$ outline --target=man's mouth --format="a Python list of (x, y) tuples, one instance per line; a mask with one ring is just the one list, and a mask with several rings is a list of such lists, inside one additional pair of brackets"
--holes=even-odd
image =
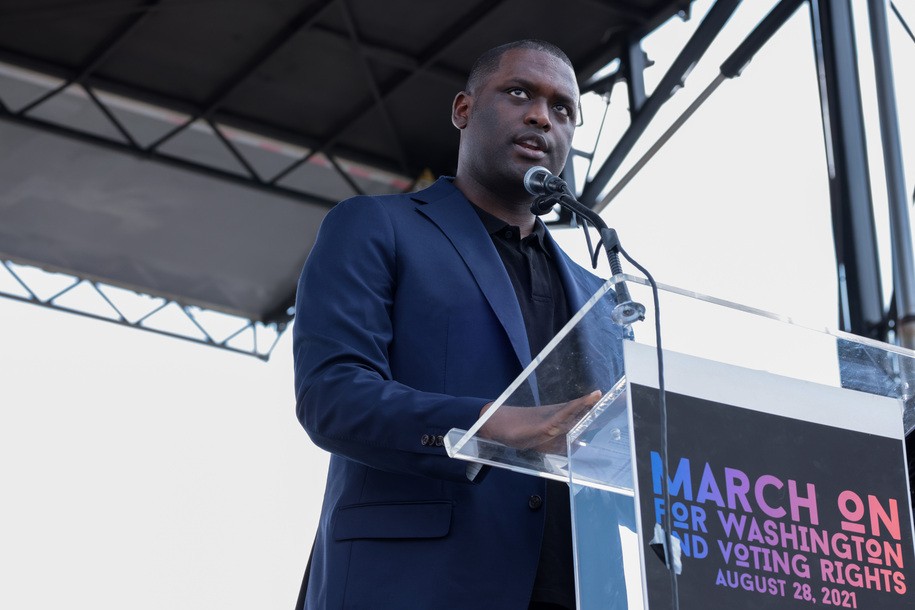
[(542, 136), (535, 134), (530, 134), (515, 139), (514, 144), (524, 153), (532, 158), (540, 159), (546, 156), (547, 152), (549, 151), (549, 147), (546, 141)]

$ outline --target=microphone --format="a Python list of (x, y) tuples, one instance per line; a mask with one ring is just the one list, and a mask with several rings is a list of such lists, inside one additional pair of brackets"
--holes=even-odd
[(566, 182), (563, 179), (553, 175), (549, 170), (541, 166), (534, 166), (527, 170), (523, 179), (524, 188), (531, 194), (536, 196), (552, 194), (565, 194), (570, 192)]
[[(617, 275), (622, 273), (618, 255), (620, 248), (619, 238), (614, 230), (608, 227), (601, 217), (593, 210), (577, 200), (564, 180), (552, 174), (545, 167), (535, 166), (527, 170), (523, 179), (524, 188), (531, 194), (538, 197), (531, 206), (531, 212), (538, 216), (549, 212), (556, 203), (589, 221), (599, 231), (612, 274)], [(632, 301), (625, 283), (621, 280), (616, 286), (618, 303), (611, 313), (612, 319), (618, 324), (625, 326), (644, 319), (646, 309), (642, 304)]]

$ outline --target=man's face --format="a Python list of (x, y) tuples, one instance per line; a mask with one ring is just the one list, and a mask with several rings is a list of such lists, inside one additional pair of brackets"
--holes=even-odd
[(456, 97), (453, 109), (453, 122), (462, 132), (460, 149), (459, 174), (464, 174), (496, 193), (521, 191), (524, 173), (532, 166), (541, 165), (558, 175), (567, 158), (577, 120), (578, 104), (578, 89), (574, 73), (563, 61), (548, 53), (530, 49), (512, 49), (503, 54), (498, 69), (471, 92), (463, 92)]

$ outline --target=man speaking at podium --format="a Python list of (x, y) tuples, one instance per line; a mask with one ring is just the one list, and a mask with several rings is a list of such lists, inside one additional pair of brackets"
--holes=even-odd
[[(466, 462), (448, 458), (441, 439), (453, 427), (467, 430), (600, 285), (600, 280), (570, 261), (529, 208), (533, 200), (522, 185), (526, 170), (539, 164), (558, 175), (567, 159), (579, 112), (579, 92), (571, 62), (561, 50), (543, 41), (524, 40), (494, 48), (477, 59), (465, 88), (453, 101), (452, 122), (461, 132), (456, 178), (443, 178), (422, 192), (400, 195), (355, 197), (338, 204), (326, 217), (299, 281), (293, 337), (297, 415), (314, 443), (332, 453), (320, 523), (300, 601), (307, 609), (370, 608), (490, 609), (575, 608), (568, 491), (566, 485), (494, 468), (469, 481)], [(490, 420), (482, 432), (505, 443), (537, 446), (564, 435), (573, 419), (597, 401), (597, 393), (564, 404), (511, 410), (515, 416)]]

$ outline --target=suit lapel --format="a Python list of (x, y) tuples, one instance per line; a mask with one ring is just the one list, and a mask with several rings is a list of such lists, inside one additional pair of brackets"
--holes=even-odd
[(414, 199), (425, 204), (417, 206), (417, 210), (435, 223), (451, 242), (466, 264), (485, 297), (507, 334), (522, 368), (531, 362), (530, 351), (523, 319), (511, 282), (492, 241), (478, 216), (461, 192), (446, 180), (440, 179), (435, 185), (415, 195)]

